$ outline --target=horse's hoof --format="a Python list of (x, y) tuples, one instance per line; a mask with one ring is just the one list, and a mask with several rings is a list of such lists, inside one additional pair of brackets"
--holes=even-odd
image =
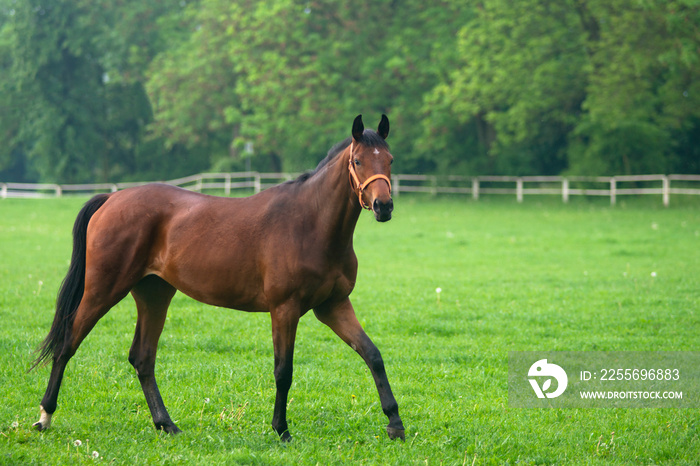
[(41, 405), (40, 407), (40, 417), (39, 421), (33, 424), (33, 427), (37, 429), (35, 430), (42, 431), (46, 430), (50, 427), (52, 414), (47, 413)]
[(172, 435), (176, 435), (182, 432), (174, 423), (172, 423), (168, 424), (156, 425), (156, 428), (165, 432)]
[(41, 423), (43, 422), (39, 421), (35, 423), (31, 426), (33, 427), (38, 431), (43, 431), (47, 429), (48, 427), (47, 425), (46, 427)]
[(288, 443), (292, 441), (292, 437), (289, 431), (284, 431), (280, 436), (280, 440), (285, 443)]
[(396, 428), (388, 426), (387, 426), (386, 430), (388, 435), (391, 440), (399, 439), (403, 441), (405, 441), (405, 430), (402, 428)]

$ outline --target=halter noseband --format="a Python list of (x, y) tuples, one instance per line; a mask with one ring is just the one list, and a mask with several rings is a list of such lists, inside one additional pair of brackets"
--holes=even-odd
[(356, 190), (360, 204), (364, 209), (371, 210), (373, 209), (364, 203), (363, 196), (364, 190), (374, 181), (381, 179), (385, 180), (388, 184), (390, 193), (391, 191), (391, 183), (388, 177), (382, 174), (376, 174), (369, 177), (361, 184), (354, 167), (353, 161), (354, 157), (353, 151), (354, 141), (352, 141), (350, 146), (349, 169), (350, 183), (354, 190)]

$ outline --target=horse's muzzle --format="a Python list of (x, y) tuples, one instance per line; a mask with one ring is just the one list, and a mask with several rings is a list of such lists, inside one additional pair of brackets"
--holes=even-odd
[(380, 222), (385, 222), (391, 219), (392, 215), (393, 208), (393, 200), (390, 198), (387, 202), (383, 202), (375, 199), (372, 206), (374, 211), (376, 220)]

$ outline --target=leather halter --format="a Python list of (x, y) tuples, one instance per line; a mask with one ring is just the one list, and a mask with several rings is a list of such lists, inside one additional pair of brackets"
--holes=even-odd
[(352, 188), (357, 193), (360, 204), (363, 209), (372, 210), (371, 206), (365, 205), (363, 198), (364, 190), (374, 181), (381, 179), (385, 180), (388, 184), (390, 193), (391, 193), (391, 183), (389, 178), (382, 174), (376, 174), (369, 177), (364, 182), (360, 183), (359, 179), (355, 170), (353, 161), (354, 157), (353, 151), (354, 141), (352, 141), (350, 146), (349, 169), (350, 183)]

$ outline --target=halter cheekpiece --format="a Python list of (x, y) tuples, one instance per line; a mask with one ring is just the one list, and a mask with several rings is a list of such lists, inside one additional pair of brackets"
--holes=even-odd
[(385, 180), (388, 184), (390, 193), (391, 191), (391, 183), (389, 178), (382, 174), (376, 174), (371, 176), (361, 183), (355, 170), (353, 161), (354, 157), (353, 149), (354, 147), (354, 140), (350, 144), (349, 169), (350, 183), (354, 190), (356, 190), (360, 204), (363, 209), (372, 210), (371, 206), (366, 205), (363, 199), (364, 190), (374, 181), (381, 179)]

